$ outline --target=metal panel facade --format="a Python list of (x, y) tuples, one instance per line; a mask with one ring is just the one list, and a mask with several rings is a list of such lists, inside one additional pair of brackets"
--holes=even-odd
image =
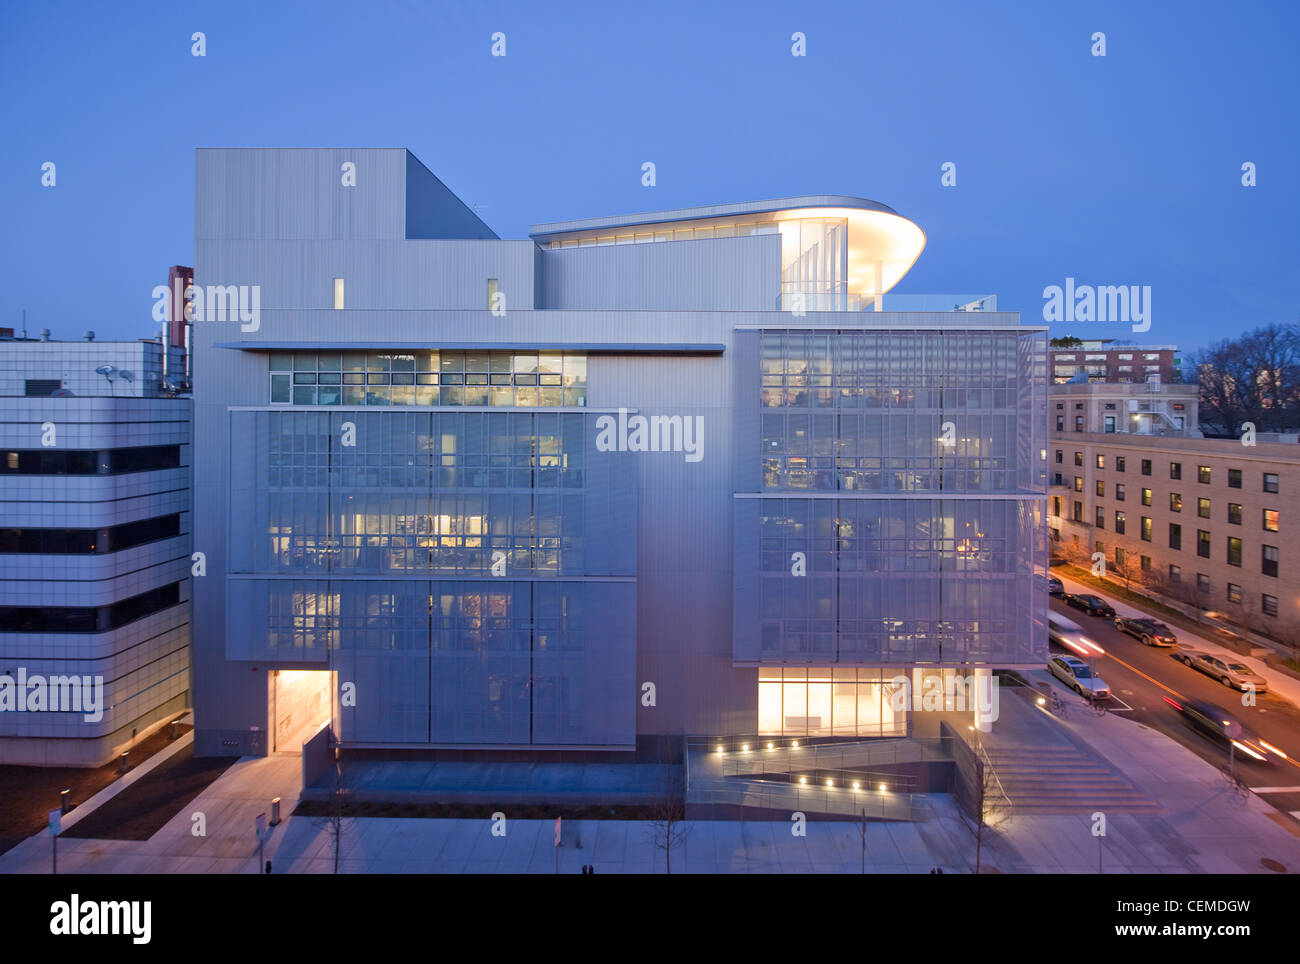
[[(1014, 314), (791, 312), (773, 310), (782, 280), (778, 236), (549, 250), (525, 241), (484, 241), (458, 201), (427, 184), (413, 195), (404, 152), (357, 152), (383, 197), (325, 184), (344, 154), (326, 150), (310, 161), (273, 151), (199, 152), (195, 281), (264, 286), (257, 326), (215, 322), (195, 326), (195, 545), (208, 551), (208, 577), (195, 582), (197, 744), (201, 753), (265, 751), (267, 670), (329, 668), (357, 683), (357, 704), (339, 710), (344, 739), (360, 744), (626, 747), (657, 735), (753, 733), (757, 723), (765, 612), (764, 518), (806, 514), (810, 526), (857, 512), (861, 526), (933, 532), (976, 523), (999, 547), (941, 589), (948, 602), (964, 592), (969, 610), (995, 585), (1005, 613), (965, 612), (938, 657), (928, 641), (874, 649), (865, 629), (847, 651), (848, 628), (779, 631), (776, 659), (807, 666), (825, 637), (855, 666), (1014, 661), (1035, 650), (1033, 619), (1047, 605), (1037, 541), (1042, 497), (1030, 459), (1042, 433), (1028, 412), (1038, 390), (1023, 382), (1038, 357)], [(960, 458), (999, 463), (944, 465), (945, 498), (913, 491), (847, 491), (787, 460), (780, 471), (817, 484), (765, 487), (764, 327), (851, 345), (864, 334), (956, 358), (986, 345), (998, 385), (979, 382), (980, 353), (949, 387), (974, 399), (956, 418), (973, 448)], [(605, 346), (586, 356), (585, 409), (301, 405), (272, 399), (272, 347), (281, 352), (401, 351), (477, 348), (501, 353)], [(843, 412), (806, 403), (784, 409), (779, 444), (868, 445), (875, 432), (899, 448), (855, 460), (919, 458), (910, 431), (932, 448), (950, 406), (902, 415), (897, 433), (866, 406)], [(791, 606), (832, 606), (880, 622), (879, 587), (901, 576), (886, 547), (853, 549), (861, 578), (843, 582), (816, 557), (817, 588)], [(580, 486), (552, 488), (536, 474), (556, 435), (586, 473)], [(874, 374), (883, 393), (912, 378), (910, 363), (893, 358)], [(918, 620), (940, 587), (930, 573), (908, 606)], [(464, 239), (411, 240), (416, 218), (424, 235), (460, 223)], [(504, 315), (487, 310), (492, 280), (506, 296)], [(335, 277), (344, 278), (345, 307), (330, 308)], [(506, 552), (506, 575), (492, 574), (492, 550)], [(356, 448), (341, 446), (345, 421), (356, 428)], [(871, 467), (859, 462), (852, 476), (867, 485)]]

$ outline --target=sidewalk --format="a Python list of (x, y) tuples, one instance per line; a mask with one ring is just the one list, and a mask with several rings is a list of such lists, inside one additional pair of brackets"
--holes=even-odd
[[(1300, 871), (1300, 838), (1284, 824), (1291, 822), (1257, 798), (1234, 799), (1216, 768), (1154, 731), (1110, 714), (1100, 718), (1081, 713), (1060, 725), (1062, 735), (1085, 742), (1164, 808), (1162, 813), (1116, 813), (1107, 817), (1107, 833), (1098, 845), (1091, 814), (1055, 815), (1016, 814), (996, 832), (985, 834), (982, 863), (1005, 873), (1097, 873), (1100, 848), (1101, 868), (1108, 873), (1268, 873), (1261, 859), (1277, 860), (1291, 872)], [(297, 756), (242, 759), (147, 841), (59, 840), (59, 871), (81, 873), (257, 873), (256, 818), (278, 794), (284, 801), (285, 822), (273, 830), (264, 850), (276, 873), (329, 873), (334, 869), (330, 829), (321, 819), (289, 817), (302, 780)], [(493, 836), (491, 819), (356, 818), (345, 822), (341, 867), (344, 873), (555, 873), (554, 821), (511, 819), (506, 804), (506, 836)], [(859, 873), (863, 863), (859, 824), (808, 819), (805, 837), (792, 836), (790, 821), (689, 821), (686, 841), (673, 855), (673, 872)], [(974, 838), (947, 795), (935, 794), (933, 820), (921, 823), (868, 823), (866, 848), (868, 873), (926, 873), (935, 866), (963, 874), (973, 871)], [(583, 864), (594, 863), (600, 873), (663, 873), (664, 858), (647, 821), (566, 821), (559, 871), (577, 873)], [(0, 856), (0, 873), (49, 873), (51, 839), (42, 833)], [(193, 836), (195, 813), (206, 819), (206, 836)]]
[[(1300, 707), (1300, 680), (1280, 672), (1260, 659), (1243, 655), (1224, 646), (1205, 636), (1199, 635), (1179, 627), (1174, 631), (1179, 641), (1179, 648), (1201, 650), (1235, 662), (1242, 662), (1267, 680), (1269, 691)], [(1109, 595), (1054, 570), (1053, 575), (1060, 578), (1067, 592), (1091, 594), (1106, 600), (1120, 616), (1152, 616), (1128, 602)], [(1086, 628), (1087, 622), (1079, 622)]]

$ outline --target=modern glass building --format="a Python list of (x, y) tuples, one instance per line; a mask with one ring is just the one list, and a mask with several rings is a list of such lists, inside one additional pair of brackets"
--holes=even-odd
[(817, 196), (535, 225), (528, 240), (501, 240), (406, 150), (199, 150), (197, 154), (195, 283), (201, 291), (257, 290), (256, 311), (195, 323), (195, 549), (206, 552), (207, 575), (194, 581), (196, 747), (201, 755), (292, 750), (329, 719), (345, 747), (390, 749), (637, 750), (687, 735), (889, 736), (914, 732), (919, 722), (890, 702), (891, 681), (901, 673), (1040, 665), (1046, 654), (1045, 514), (1046, 334), (1005, 311), (886, 311), (885, 295), (918, 258), (926, 240), (917, 226), (876, 201)]

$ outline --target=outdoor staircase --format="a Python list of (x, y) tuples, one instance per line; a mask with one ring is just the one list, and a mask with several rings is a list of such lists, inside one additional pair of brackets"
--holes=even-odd
[(1016, 814), (1065, 814), (1094, 812), (1157, 813), (1163, 810), (1113, 768), (1072, 746), (1002, 747), (985, 743), (985, 752)]

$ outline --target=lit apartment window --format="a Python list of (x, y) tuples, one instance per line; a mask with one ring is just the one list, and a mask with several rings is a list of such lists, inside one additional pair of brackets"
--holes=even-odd
[(1242, 505), (1235, 503), (1228, 503), (1228, 520), (1229, 524), (1242, 525)]
[(1197, 573), (1197, 588), (1199, 593), (1209, 594), (1212, 588), (1210, 579), (1205, 573)]
[(1083, 478), (1079, 476), (1074, 476), (1074, 490), (1077, 492), (1083, 492)]
[(1242, 470), (1238, 469), (1228, 469), (1228, 486), (1232, 488), (1242, 489)]
[(1152, 460), (1148, 459), (1143, 459), (1141, 462), (1141, 474), (1145, 476), (1150, 476), (1152, 473)]
[(333, 278), (333, 309), (340, 310), (344, 309), (344, 278)]
[(1198, 498), (1197, 503), (1198, 517), (1207, 519), (1211, 518), (1211, 507), (1210, 500), (1206, 498)]
[(1101, 506), (1097, 506), (1095, 510), (1095, 525), (1097, 529), (1104, 530), (1105, 528), (1105, 509)]
[(1169, 523), (1169, 548), (1176, 550), (1181, 550), (1181, 527), (1179, 524)]
[(1226, 560), (1229, 565), (1236, 567), (1241, 567), (1242, 563), (1242, 540), (1238, 537), (1227, 537), (1227, 549)]
[(1270, 532), (1279, 532), (1279, 511), (1272, 509), (1263, 509), (1262, 514), (1263, 518), (1262, 522), (1264, 530)]
[(1141, 504), (1144, 506), (1151, 506), (1153, 503), (1153, 499), (1152, 490), (1149, 488), (1143, 488), (1141, 491)]
[(1099, 469), (1105, 469), (1105, 456), (1102, 454), (1096, 454), (1096, 467)]
[(1169, 508), (1171, 512), (1182, 512), (1182, 499), (1180, 493), (1170, 493), (1169, 500)]
[(1105, 497), (1105, 480), (1097, 480), (1095, 484), (1096, 486), (1096, 495), (1099, 497)]
[(1202, 484), (1211, 484), (1211, 468), (1208, 466), (1198, 466), (1198, 482)]
[(1267, 615), (1275, 617), (1278, 615), (1278, 605), (1276, 597), (1268, 594), (1262, 594), (1262, 598), (1261, 602), (1263, 612)]
[(1279, 478), (1277, 474), (1269, 473), (1264, 473), (1263, 478), (1263, 491), (1267, 493), (1273, 493), (1275, 494), (1279, 492)]
[(1227, 583), (1227, 598), (1229, 603), (1240, 604), (1241, 600), (1241, 587), (1237, 584)]
[(1198, 530), (1197, 535), (1197, 552), (1200, 557), (1207, 558), (1211, 558), (1211, 533), (1205, 530)]
[(1126, 516), (1124, 512), (1120, 511), (1116, 511), (1114, 529), (1117, 534), (1125, 534), (1126, 528)]
[(1115, 471), (1120, 472), (1126, 472), (1126, 458), (1123, 456), (1117, 456), (1115, 462)]
[(1181, 472), (1181, 463), (1171, 462), (1170, 465), (1170, 480), (1181, 480), (1182, 477)]
[(1115, 501), (1125, 501), (1126, 486), (1122, 484), (1116, 484), (1114, 494)]
[(1181, 583), (1181, 567), (1171, 563), (1168, 568), (1170, 583), (1175, 584)]
[(1263, 575), (1277, 577), (1279, 566), (1279, 551), (1277, 547), (1265, 545), (1262, 548), (1261, 570)]
[(1083, 466), (1083, 453), (1076, 451), (1074, 454), (1074, 464), (1077, 466)]
[(1142, 541), (1152, 542), (1152, 519), (1149, 517), (1142, 516), (1140, 523), (1140, 537)]

